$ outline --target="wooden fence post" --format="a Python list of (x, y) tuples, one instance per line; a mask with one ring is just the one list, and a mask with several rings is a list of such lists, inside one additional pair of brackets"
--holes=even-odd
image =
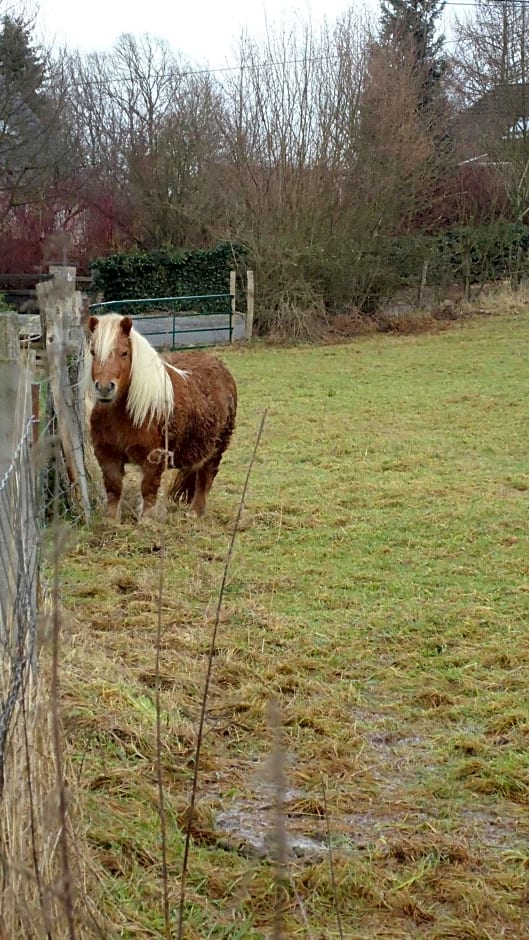
[(26, 391), (22, 389), (22, 371), (20, 363), (20, 349), (17, 313), (0, 313), (0, 477), (3, 477), (12, 462), (13, 454), (22, 432), (28, 413)]
[[(0, 647), (4, 648), (11, 638), (15, 603), (20, 578), (28, 580), (32, 567), (27, 552), (33, 555), (36, 551), (36, 534), (35, 507), (30, 503), (33, 468), (29, 466), (14, 478), (12, 472), (16, 449), (24, 436), (31, 413), (28, 371), (22, 367), (20, 351), (18, 315), (13, 313), (0, 313), (0, 482), (2, 486), (0, 490)], [(28, 584), (28, 592), (36, 591), (36, 585)], [(11, 479), (5, 476), (11, 470)]]
[(75, 290), (75, 266), (50, 266), (50, 272), (54, 275), (53, 280), (37, 283), (37, 295), (45, 337), (50, 386), (57, 420), (57, 430), (63, 454), (71, 493), (85, 522), (90, 520), (90, 500), (85, 469), (84, 452), (85, 413), (82, 380), (84, 344), (81, 294)]
[(252, 338), (254, 314), (254, 301), (255, 297), (254, 276), (253, 270), (247, 270), (247, 303), (246, 326), (246, 339), (249, 340)]
[(236, 271), (231, 269), (230, 274), (230, 283), (231, 305), (231, 320), (230, 343), (233, 338), (233, 332), (235, 323), (236, 303)]
[(521, 273), (522, 247), (518, 244), (516, 251), (516, 255), (514, 267), (511, 262), (510, 282), (512, 291), (516, 292), (520, 289)]
[(424, 298), (424, 293), (426, 286), (427, 276), (429, 261), (425, 260), (423, 263), (421, 278), (419, 289), (418, 300), (418, 304), (422, 305)]
[(470, 253), (468, 250), (464, 258), (464, 279), (465, 283), (464, 292), (465, 301), (470, 302), (472, 294), (471, 293), (471, 286), (472, 282), (471, 275), (471, 258)]
[(236, 313), (236, 271), (232, 270), (230, 273), (230, 293), (232, 298), (231, 302), (232, 316)]

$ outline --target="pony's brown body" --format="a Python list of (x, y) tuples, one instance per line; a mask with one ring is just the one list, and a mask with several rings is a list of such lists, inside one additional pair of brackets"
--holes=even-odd
[[(106, 360), (98, 360), (97, 341), (92, 343), (92, 377), (96, 399), (90, 418), (91, 436), (95, 454), (102, 470), (107, 499), (107, 516), (118, 517), (125, 465), (131, 463), (140, 467), (142, 474), (141, 492), (143, 514), (148, 515), (154, 511), (163, 471), (168, 467), (178, 470), (168, 494), (173, 500), (188, 503), (197, 515), (202, 515), (208, 494), (234, 430), (237, 402), (236, 385), (229, 371), (219, 359), (201, 352), (173, 353), (163, 359), (163, 369), (170, 381), (173, 403), (164, 416), (153, 404), (139, 422), (130, 402), (130, 375), (135, 365), (135, 345), (139, 342), (128, 317), (120, 319), (115, 347)], [(90, 317), (90, 329), (95, 339), (103, 321)], [(146, 373), (142, 378), (141, 394), (145, 397), (149, 395), (149, 381)], [(143, 363), (145, 373), (151, 368), (148, 357)], [(146, 339), (141, 338), (144, 356)], [(127, 374), (127, 353), (130, 367)], [(158, 360), (157, 352), (149, 347)]]

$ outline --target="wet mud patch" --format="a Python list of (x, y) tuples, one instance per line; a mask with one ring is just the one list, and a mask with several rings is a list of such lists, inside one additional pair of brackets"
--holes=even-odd
[[(274, 816), (255, 801), (236, 801), (231, 808), (218, 814), (216, 820), (220, 844), (226, 843), (230, 848), (236, 847), (241, 854), (252, 857), (273, 859), (277, 853), (277, 839)], [(311, 862), (322, 861), (328, 851), (326, 833), (306, 835), (300, 832), (289, 831), (288, 822), (285, 822), (285, 843), (288, 857), (302, 859)]]

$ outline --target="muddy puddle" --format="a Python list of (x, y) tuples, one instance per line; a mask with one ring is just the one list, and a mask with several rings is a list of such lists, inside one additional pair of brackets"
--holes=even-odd
[[(285, 793), (281, 813), (281, 827), (277, 825), (278, 813), (275, 794), (272, 787), (259, 787), (254, 798), (236, 798), (216, 815), (216, 827), (220, 837), (244, 854), (262, 858), (273, 858), (277, 856), (278, 827), (289, 858), (304, 860), (310, 863), (316, 863), (329, 856), (329, 843), (333, 854), (350, 854), (352, 850), (366, 848), (383, 837), (381, 819), (375, 820), (375, 814), (367, 813), (349, 814), (340, 820), (339, 832), (334, 830), (331, 822), (328, 832), (326, 820), (317, 814), (303, 812), (298, 808), (309, 800), (309, 795), (299, 790), (289, 790)], [(394, 819), (389, 816), (383, 821), (387, 827), (394, 825)]]
[(283, 841), (288, 858), (314, 864), (329, 858), (329, 843), (334, 857), (376, 851), (384, 853), (391, 842), (400, 837), (416, 836), (427, 840), (433, 833), (460, 842), (478, 854), (511, 849), (528, 834), (527, 820), (521, 823), (516, 808), (510, 815), (498, 807), (476, 807), (473, 811), (466, 808), (461, 817), (441, 820), (419, 808), (386, 804), (385, 808), (375, 804), (372, 809), (345, 814), (339, 819), (329, 820), (330, 838), (325, 818), (314, 814), (299, 812), (298, 806), (309, 798), (301, 791), (293, 790), (286, 792), (282, 806), (281, 827), (277, 825), (278, 812), (272, 787), (268, 793), (264, 788), (251, 797), (235, 798), (216, 814), (215, 825), (220, 843), (250, 857), (273, 859), (277, 857), (278, 839)]

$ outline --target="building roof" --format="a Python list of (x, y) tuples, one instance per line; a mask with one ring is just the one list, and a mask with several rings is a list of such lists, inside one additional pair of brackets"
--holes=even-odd
[(522, 136), (529, 131), (529, 83), (502, 84), (488, 91), (459, 114), (454, 124), (455, 135), (463, 158), (472, 158), (485, 149), (486, 145)]

